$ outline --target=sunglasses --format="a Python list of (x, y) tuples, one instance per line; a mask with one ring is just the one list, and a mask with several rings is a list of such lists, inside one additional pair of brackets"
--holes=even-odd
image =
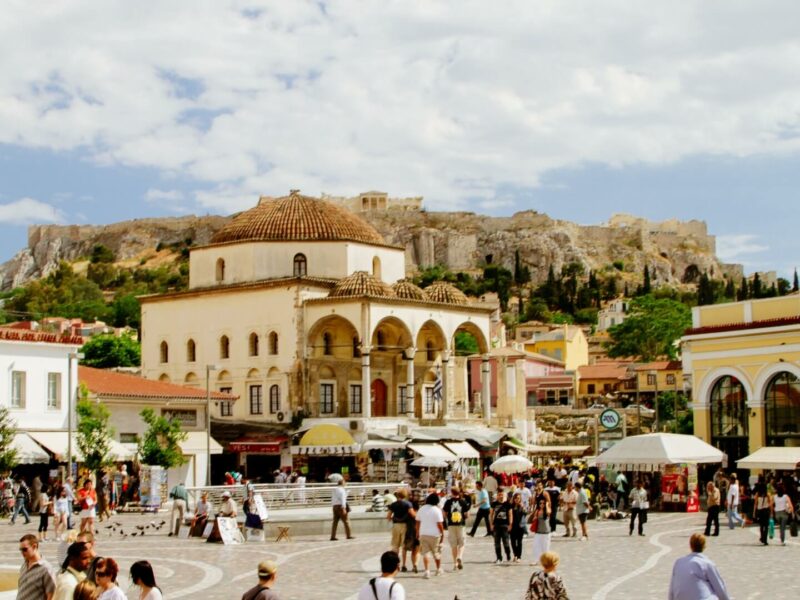
[(95, 576), (100, 577), (104, 577), (109, 575), (109, 573), (105, 571), (95, 571)]
[(19, 550), (21, 553), (25, 553), (30, 550), (31, 550), (31, 547), (20, 547)]

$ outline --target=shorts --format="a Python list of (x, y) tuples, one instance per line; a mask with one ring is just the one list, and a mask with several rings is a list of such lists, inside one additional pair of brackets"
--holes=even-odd
[(422, 535), (420, 538), (420, 551), (423, 556), (428, 553), (432, 553), (435, 559), (440, 559), (442, 546), (439, 536), (430, 536)]
[(578, 519), (581, 524), (587, 523), (586, 522), (588, 517), (588, 513), (583, 513), (578, 515)]
[(82, 509), (79, 514), (79, 517), (82, 519), (92, 518), (93, 520), (96, 516), (96, 511), (94, 507), (87, 509)]
[(405, 544), (407, 525), (404, 521), (400, 523), (393, 523), (391, 535), (391, 548), (396, 551), (403, 548)]
[(448, 529), (448, 539), (449, 545), (453, 548), (457, 548), (464, 547), (465, 543), (465, 530), (464, 526), (455, 526), (451, 525)]

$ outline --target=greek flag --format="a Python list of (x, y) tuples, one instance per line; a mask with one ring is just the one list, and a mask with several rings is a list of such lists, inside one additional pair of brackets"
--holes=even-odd
[(433, 395), (435, 400), (440, 401), (442, 400), (443, 384), (441, 375), (441, 371), (440, 367), (437, 371), (436, 379), (434, 383), (433, 390)]

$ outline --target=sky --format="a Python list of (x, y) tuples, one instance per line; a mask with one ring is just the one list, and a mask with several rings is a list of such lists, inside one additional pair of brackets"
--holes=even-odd
[(423, 196), (427, 210), (464, 210), (499, 216), (530, 209), (584, 224), (601, 224), (620, 211), (652, 219), (705, 220), (723, 261), (743, 263), (747, 272), (773, 270), (790, 279), (800, 257), (798, 191), (800, 186), (800, 4), (793, 0), (617, 1), (530, 0), (489, 3), (482, 1), (172, 1), (8, 0), (0, 20), (0, 262), (27, 245), (27, 226), (34, 223), (101, 224), (134, 218), (190, 214), (229, 214), (253, 206), (260, 195), (280, 196), (295, 188), (306, 194), (352, 195), (377, 188), (394, 196)]

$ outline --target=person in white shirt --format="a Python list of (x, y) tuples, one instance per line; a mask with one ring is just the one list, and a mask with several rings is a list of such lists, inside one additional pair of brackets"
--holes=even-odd
[(484, 488), (489, 494), (490, 501), (493, 501), (496, 494), (498, 490), (498, 483), (496, 478), (493, 475), (489, 474), (483, 479), (482, 483)]
[(778, 483), (776, 490), (776, 494), (773, 498), (773, 506), (775, 523), (779, 527), (780, 535), (780, 539), (783, 546), (786, 545), (785, 537), (786, 527), (793, 515), (794, 508), (790, 499), (786, 493), (784, 483)]
[(370, 580), (361, 588), (356, 600), (405, 600), (406, 598), (404, 587), (393, 578), (399, 573), (400, 560), (399, 555), (393, 551), (387, 551), (382, 554), (381, 559), (381, 576)]
[(333, 520), (330, 541), (337, 541), (336, 535), (339, 521), (343, 522), (347, 539), (353, 539), (351, 531), (347, 509), (347, 493), (344, 480), (339, 480), (337, 486), (332, 493), (332, 500)]
[(437, 493), (433, 492), (427, 497), (423, 506), (417, 511), (416, 522), (416, 530), (417, 536), (420, 540), (420, 553), (422, 554), (425, 568), (425, 578), (430, 578), (429, 561), (429, 555), (433, 555), (436, 568), (436, 576), (443, 573), (441, 566), (441, 552), (443, 544), (444, 530), (444, 518), (442, 510), (438, 506), (440, 500)]
[(703, 553), (707, 540), (703, 534), (695, 533), (690, 537), (690, 547), (692, 551), (689, 555), (677, 559), (673, 568), (668, 597), (669, 600), (690, 600), (707, 599), (730, 600), (726, 587), (714, 563)]
[(744, 519), (740, 516), (738, 511), (740, 501), (738, 480), (735, 473), (730, 475), (730, 482), (726, 498), (729, 528), (734, 530), (734, 521), (738, 523), (740, 526), (744, 527), (745, 523)]

